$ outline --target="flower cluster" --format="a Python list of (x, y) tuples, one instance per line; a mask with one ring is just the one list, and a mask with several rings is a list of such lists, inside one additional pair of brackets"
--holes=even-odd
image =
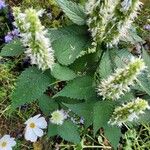
[(15, 38), (19, 36), (19, 32), (18, 29), (14, 29), (13, 31), (9, 32), (8, 33), (5, 37), (5, 43), (9, 43), (10, 42)]
[(50, 122), (54, 124), (61, 125), (62, 125), (65, 119), (67, 119), (68, 115), (67, 114), (64, 110), (58, 110), (54, 111), (51, 115)]
[(119, 97), (125, 93), (123, 92), (126, 92), (130, 90), (129, 86), (134, 85), (134, 81), (137, 80), (137, 77), (146, 67), (143, 60), (139, 58), (132, 58), (130, 63), (124, 68), (120, 68), (116, 70), (116, 72), (112, 75), (107, 78), (109, 79), (106, 79), (102, 80), (102, 81), (98, 87), (98, 94), (103, 96), (103, 99), (110, 99), (115, 100), (121, 98)]
[(4, 1), (5, 0), (0, 0), (0, 10), (6, 7), (6, 5)]
[(101, 43), (104, 39), (105, 34), (106, 32), (105, 30), (110, 20), (113, 19), (115, 9), (115, 5), (116, 7), (118, 1), (114, 0), (105, 1), (97, 0), (89, 0), (86, 5), (85, 9), (88, 16), (87, 23), (89, 27), (89, 31), (90, 31), (95, 42)]
[(48, 68), (52, 69), (54, 62), (54, 57), (53, 50), (51, 46), (51, 44), (49, 40), (46, 36), (47, 32), (44, 27), (45, 26), (42, 26), (39, 18), (43, 13), (44, 12), (43, 10), (37, 11), (31, 8), (30, 9), (26, 9), (24, 13), (21, 12), (20, 8), (16, 7), (12, 10), (14, 10), (15, 23), (14, 24), (20, 31), (22, 39), (23, 44), (27, 47), (28, 47), (26, 52), (25, 53), (30, 57), (32, 65), (33, 64), (39, 65), (38, 66), (39, 68), (43, 70), (50, 69)]
[(130, 1), (132, 0), (122, 0), (124, 1), (116, 0), (103, 1), (99, 0), (89, 0), (87, 3), (86, 8), (86, 12), (88, 16), (87, 23), (87, 24), (89, 27), (89, 29), (95, 42), (100, 43), (104, 42), (107, 46), (111, 47), (113, 45), (117, 45), (120, 39), (126, 37), (128, 32), (128, 30), (131, 26), (132, 23), (137, 16), (139, 10), (142, 3), (138, 0)]
[(116, 30), (115, 34), (111, 37), (109, 41), (108, 41), (110, 46), (118, 44), (119, 40), (126, 37), (128, 35), (128, 31), (130, 28), (132, 24), (132, 23), (137, 16), (138, 13), (141, 8), (142, 2), (139, 0), (133, 0), (135, 1), (128, 0), (124, 0), (121, 4), (120, 9), (120, 13), (123, 15), (116, 17), (118, 21), (116, 24), (116, 27), (114, 27), (114, 30)]
[(146, 101), (142, 99), (138, 98), (133, 101), (116, 108), (114, 111), (112, 116), (108, 123), (112, 125), (116, 125), (120, 126), (125, 123), (127, 122), (131, 122), (135, 120), (136, 119), (138, 119), (140, 114), (143, 114), (146, 109), (150, 109), (150, 106), (149, 106), (147, 101)]
[(15, 140), (13, 139), (15, 138), (11, 138), (10, 135), (4, 135), (0, 140), (0, 150), (12, 150), (12, 146), (13, 148), (16, 144)]

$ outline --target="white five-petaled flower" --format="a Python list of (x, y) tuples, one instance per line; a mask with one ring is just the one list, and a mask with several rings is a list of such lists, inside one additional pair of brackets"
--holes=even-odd
[(48, 128), (47, 127), (47, 123), (44, 117), (40, 117), (41, 114), (39, 114), (35, 116), (28, 119), (25, 123), (27, 125), (25, 129), (25, 139), (32, 142), (36, 142), (38, 137), (42, 137), (43, 135), (44, 134), (42, 129)]
[(66, 112), (63, 111), (65, 110), (58, 110), (54, 111), (51, 115), (50, 122), (54, 124), (61, 125), (62, 125), (65, 119), (67, 119), (68, 116)]
[(15, 140), (13, 140), (15, 139), (9, 136), (11, 135), (4, 135), (0, 140), (0, 150), (12, 150), (12, 146), (13, 148), (16, 144)]

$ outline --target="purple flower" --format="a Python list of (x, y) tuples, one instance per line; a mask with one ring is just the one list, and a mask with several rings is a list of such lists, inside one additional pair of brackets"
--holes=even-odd
[(2, 0), (0, 0), (0, 9), (2, 9), (6, 7), (6, 5), (4, 1)]
[(10, 42), (15, 38), (19, 36), (19, 30), (17, 29), (12, 30), (14, 31), (8, 32), (8, 33), (5, 37), (5, 43), (9, 43)]
[(17, 29), (15, 29), (11, 32), (14, 37), (18, 37), (19, 35), (19, 30)]
[(143, 28), (146, 30), (149, 30), (150, 32), (150, 24), (147, 24), (146, 26), (145, 24)]
[(8, 43), (12, 41), (13, 40), (13, 36), (9, 33), (5, 36), (5, 42)]
[(82, 116), (80, 119), (80, 123), (83, 124), (84, 124), (84, 118)]

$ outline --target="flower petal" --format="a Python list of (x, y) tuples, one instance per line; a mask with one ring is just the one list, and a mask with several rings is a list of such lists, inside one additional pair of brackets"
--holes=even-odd
[(42, 114), (39, 114), (35, 116), (28, 119), (25, 123), (26, 124), (30, 124), (32, 122), (36, 122), (36, 121), (40, 116)]
[(12, 139), (9, 139), (9, 145), (12, 147), (16, 145), (16, 140), (15, 142), (14, 138), (10, 138)]
[(7, 146), (1, 150), (12, 150), (12, 147), (8, 145), (9, 146)]
[(33, 129), (34, 133), (39, 137), (42, 137), (44, 133), (43, 134), (43, 130), (37, 127)]
[(36, 142), (37, 140), (37, 136), (34, 131), (30, 128), (26, 128), (25, 131), (25, 138), (27, 141)]
[(38, 117), (36, 124), (38, 127), (43, 129), (47, 127), (47, 123), (44, 117), (40, 117), (39, 119)]

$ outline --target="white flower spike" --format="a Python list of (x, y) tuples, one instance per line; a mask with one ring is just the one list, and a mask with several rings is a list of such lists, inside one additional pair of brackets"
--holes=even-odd
[(63, 124), (65, 119), (67, 119), (68, 116), (67, 113), (64, 112), (64, 110), (58, 110), (54, 111), (51, 115), (50, 122), (54, 124), (61, 125)]
[(15, 139), (9, 136), (11, 135), (4, 135), (0, 140), (0, 150), (12, 150), (12, 146), (13, 148), (16, 144), (15, 140), (13, 140)]
[(101, 81), (100, 85), (98, 85), (98, 94), (103, 96), (103, 100), (104, 99), (116, 100), (119, 99), (121, 95), (124, 95), (124, 93), (130, 91), (130, 86), (133, 85), (134, 85), (134, 81), (136, 81), (139, 74), (141, 74), (144, 69), (146, 69), (145, 63), (144, 63), (143, 59), (137, 58), (132, 58), (129, 64), (124, 68), (120, 68), (116, 69), (115, 73), (114, 73), (108, 77), (108, 78)]
[(14, 12), (13, 14), (15, 18), (15, 22), (16, 28), (17, 26), (20, 31), (20, 36), (22, 37), (22, 41), (25, 47), (28, 47), (26, 51), (25, 52), (28, 57), (30, 57), (31, 60), (31, 64), (35, 64), (39, 67), (38, 68), (43, 70), (43, 71), (50, 68), (51, 70), (54, 64), (54, 52), (52, 48), (50, 39), (47, 36), (47, 31), (44, 26), (43, 27), (39, 18), (44, 12), (44, 10), (36, 11), (35, 9), (31, 8), (27, 9), (23, 12), (21, 12), (21, 9), (17, 7), (14, 7)]
[(134, 100), (133, 101), (126, 104), (121, 104), (123, 105), (116, 108), (115, 109), (111, 118), (108, 123), (112, 125), (116, 125), (121, 126), (127, 122), (133, 122), (135, 120), (139, 119), (139, 117), (140, 115), (146, 113), (144, 112), (146, 109), (150, 110), (150, 107), (147, 101), (139, 98), (138, 98)]
[(43, 135), (44, 134), (42, 129), (48, 128), (47, 127), (47, 123), (44, 117), (40, 117), (41, 114), (39, 114), (35, 116), (28, 119), (25, 123), (27, 125), (25, 129), (25, 138), (27, 141), (36, 142), (38, 137), (42, 137)]

